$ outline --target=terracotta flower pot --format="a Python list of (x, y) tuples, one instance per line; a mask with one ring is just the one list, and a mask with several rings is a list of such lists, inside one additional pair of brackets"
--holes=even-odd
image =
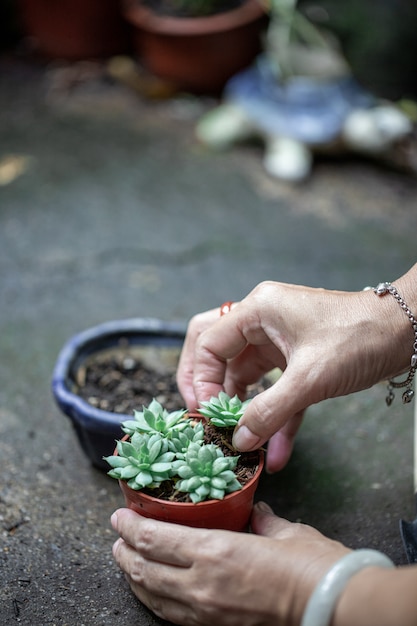
[(155, 14), (149, 9), (141, 5), (138, 0), (124, 0), (123, 11), (126, 18), (133, 26), (133, 42), (138, 56), (146, 68), (157, 76), (170, 82), (179, 88), (196, 93), (219, 93), (229, 78), (250, 64), (261, 49), (261, 34), (264, 28), (266, 19), (265, 12), (258, 0), (248, 0), (239, 8), (205, 17), (186, 18), (182, 17), (167, 17)]
[(72, 61), (95, 58), (104, 58), (128, 51), (128, 27), (121, 15), (119, 7), (119, 0), (18, 0), (18, 6), (23, 27), (26, 33), (33, 41), (35, 51), (48, 58), (57, 58)]
[(254, 496), (264, 465), (264, 452), (259, 450), (259, 464), (257, 470), (253, 477), (239, 490), (226, 495), (223, 500), (207, 500), (196, 504), (192, 503), (183, 503), (159, 499), (139, 491), (131, 489), (125, 481), (120, 480), (119, 484), (125, 498), (126, 506), (143, 516), (155, 519), (194, 527), (230, 530), (235, 531), (244, 531), (248, 525), (253, 505)]
[(118, 349), (120, 345), (130, 350), (139, 351), (142, 357), (148, 354), (157, 367), (162, 367), (167, 359), (175, 361), (182, 347), (185, 335), (185, 327), (181, 324), (167, 322), (154, 319), (135, 318), (107, 322), (86, 330), (70, 338), (59, 353), (52, 376), (52, 391), (56, 402), (65, 415), (70, 418), (84, 452), (94, 465), (100, 469), (108, 471), (109, 467), (102, 457), (112, 454), (115, 441), (123, 436), (121, 422), (132, 418), (132, 415), (107, 411), (97, 408), (86, 401), (76, 392), (76, 381), (79, 368), (95, 355)]

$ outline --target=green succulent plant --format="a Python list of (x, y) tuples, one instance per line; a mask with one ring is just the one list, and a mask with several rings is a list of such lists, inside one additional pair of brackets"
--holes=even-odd
[(208, 401), (201, 402), (201, 406), (198, 410), (202, 415), (210, 420), (215, 426), (222, 427), (235, 427), (241, 417), (246, 409), (250, 401), (250, 399), (243, 401), (240, 400), (237, 395), (231, 397), (223, 391), (219, 393), (218, 397), (213, 397)]
[(226, 494), (239, 490), (241, 486), (233, 472), (240, 457), (225, 457), (220, 448), (213, 444), (202, 445), (191, 442), (183, 458), (174, 462), (173, 467), (180, 478), (176, 483), (176, 490), (187, 493), (194, 504), (207, 499), (223, 499)]
[(177, 459), (183, 458), (190, 444), (191, 443), (202, 444), (204, 440), (204, 427), (201, 421), (194, 424), (189, 423), (184, 430), (173, 430), (167, 435), (168, 446), (171, 451), (174, 451)]
[[(122, 429), (130, 438), (117, 442), (117, 453), (111, 456), (104, 457), (112, 469), (107, 473), (113, 478), (126, 481), (128, 486), (135, 490), (158, 488), (165, 481), (172, 481), (174, 490), (189, 494), (191, 501), (195, 503), (208, 499), (223, 499), (226, 494), (239, 490), (241, 486), (234, 472), (240, 456), (225, 456), (219, 445), (212, 443), (204, 443), (205, 429), (202, 421), (196, 421), (185, 417), (186, 409), (169, 413), (154, 399), (148, 407), (143, 407), (143, 411), (135, 411), (135, 419), (122, 422)], [(227, 427), (235, 425), (243, 413), (249, 401), (241, 402), (237, 396), (231, 398), (222, 391), (218, 397), (212, 397), (210, 401), (204, 403), (200, 412), (211, 420), (213, 424)]]
[(108, 473), (112, 478), (126, 480), (128, 486), (137, 491), (145, 487), (156, 488), (164, 481), (172, 477), (172, 463), (175, 457), (175, 453), (169, 450), (168, 441), (160, 433), (148, 434), (143, 434), (135, 432), (128, 441), (117, 441), (117, 455), (104, 457), (112, 468)]
[(170, 432), (183, 430), (189, 427), (190, 420), (184, 419), (186, 413), (185, 409), (169, 412), (154, 398), (148, 407), (143, 407), (143, 411), (134, 411), (134, 420), (127, 420), (122, 423), (122, 428), (125, 433), (131, 435), (136, 432), (147, 433), (159, 433), (167, 436)]

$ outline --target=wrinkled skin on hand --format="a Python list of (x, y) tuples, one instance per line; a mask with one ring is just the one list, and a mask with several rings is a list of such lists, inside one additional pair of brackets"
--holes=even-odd
[(280, 470), (287, 462), (292, 451), (293, 442), (307, 407), (322, 400), (347, 394), (367, 388), (379, 381), (394, 376), (409, 364), (413, 336), (411, 325), (392, 297), (379, 298), (371, 291), (351, 292), (331, 291), (275, 282), (265, 282), (260, 284), (228, 313), (220, 318), (218, 308), (195, 316), (190, 322), (180, 360), (177, 376), (179, 388), (189, 408), (195, 408), (197, 403), (216, 395), (223, 389), (230, 395), (238, 394), (243, 400), (248, 385), (256, 382), (271, 369), (278, 367), (284, 372), (276, 383), (253, 399), (240, 422), (234, 436), (234, 447), (243, 451), (257, 448), (269, 440), (266, 468), (271, 472)]
[(307, 601), (317, 583), (330, 566), (350, 550), (338, 543), (325, 537), (309, 526), (291, 523), (274, 515), (268, 506), (262, 503), (254, 507), (251, 523), (253, 534), (244, 534), (218, 530), (194, 529), (144, 518), (129, 509), (119, 509), (112, 517), (113, 526), (120, 536), (112, 548), (115, 560), (124, 572), (134, 594), (160, 618), (185, 626), (293, 626), (299, 624)]

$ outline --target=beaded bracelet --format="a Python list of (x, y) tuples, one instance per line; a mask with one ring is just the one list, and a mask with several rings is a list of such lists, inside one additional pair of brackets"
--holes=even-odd
[(413, 351), (410, 362), (410, 370), (405, 380), (396, 382), (390, 378), (387, 385), (388, 393), (386, 399), (386, 403), (389, 407), (393, 402), (395, 395), (392, 389), (406, 387), (402, 395), (402, 400), (404, 404), (411, 402), (414, 396), (412, 385), (415, 373), (417, 369), (417, 321), (410, 309), (394, 285), (389, 282), (381, 282), (375, 287), (367, 287), (363, 290), (373, 290), (375, 294), (381, 297), (389, 293), (395, 298), (406, 314), (412, 326), (414, 334)]
[(367, 567), (374, 566), (388, 568), (393, 568), (394, 564), (387, 556), (376, 550), (360, 549), (346, 555), (334, 564), (318, 584), (309, 600), (300, 626), (329, 626), (337, 602), (347, 583), (354, 574)]

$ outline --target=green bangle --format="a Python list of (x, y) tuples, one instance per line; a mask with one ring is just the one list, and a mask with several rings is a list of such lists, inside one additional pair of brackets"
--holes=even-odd
[(328, 626), (330, 622), (337, 602), (347, 583), (352, 576), (364, 568), (372, 566), (388, 568), (393, 568), (394, 564), (387, 556), (378, 551), (369, 549), (361, 549), (349, 553), (336, 562), (318, 584), (308, 602), (301, 624), (301, 626)]

